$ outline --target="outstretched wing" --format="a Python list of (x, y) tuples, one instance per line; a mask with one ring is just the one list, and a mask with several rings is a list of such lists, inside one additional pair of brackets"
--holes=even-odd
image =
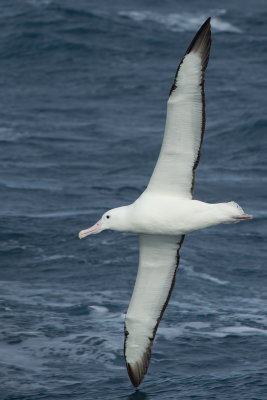
[(131, 301), (126, 315), (125, 324), (125, 337), (124, 352), (128, 373), (133, 385), (137, 387), (143, 379), (149, 364), (151, 353), (151, 349), (158, 325), (169, 300), (175, 281), (176, 272), (179, 262), (179, 252), (184, 236), (142, 235), (140, 237), (140, 244), (139, 265), (137, 277)]
[(211, 43), (210, 17), (202, 26), (196, 34), (177, 70), (168, 101), (167, 108), (167, 114), (165, 130), (163, 141), (159, 157), (148, 186), (146, 190), (177, 195), (183, 198), (191, 199), (193, 195), (193, 191), (195, 171), (199, 161), (201, 147), (205, 126), (205, 107), (204, 84), (205, 71), (208, 63)]

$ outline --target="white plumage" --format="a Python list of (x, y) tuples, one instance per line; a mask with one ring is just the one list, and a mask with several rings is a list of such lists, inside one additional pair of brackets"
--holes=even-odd
[(169, 193), (184, 198), (191, 199), (192, 175), (193, 166), (199, 150), (201, 142), (201, 134), (203, 106), (202, 102), (201, 83), (202, 76), (201, 59), (200, 55), (196, 53), (191, 53), (186, 55), (179, 69), (179, 76), (175, 81), (177, 87), (170, 95), (167, 105), (167, 114), (165, 130), (162, 146), (158, 160), (147, 189), (154, 192)]
[(139, 268), (133, 293), (125, 320), (125, 346), (124, 351), (128, 373), (134, 386), (138, 386), (143, 379), (149, 364), (152, 345), (159, 322), (166, 307), (174, 284), (176, 271), (179, 261), (179, 251), (186, 233), (221, 223), (233, 223), (253, 217), (244, 213), (241, 207), (234, 202), (211, 204), (193, 200), (193, 192), (195, 172), (199, 159), (205, 124), (204, 74), (208, 63), (210, 47), (210, 19), (208, 19), (199, 30), (189, 47), (177, 70), (168, 101), (166, 123), (164, 137), (159, 157), (147, 188), (141, 196), (131, 205), (117, 208), (106, 212), (94, 226), (79, 233), (80, 238), (100, 232), (105, 229), (138, 233), (140, 238)]

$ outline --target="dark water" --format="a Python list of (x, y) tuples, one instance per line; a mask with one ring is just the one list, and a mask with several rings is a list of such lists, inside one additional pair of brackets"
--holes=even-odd
[[(266, 33), (267, 1), (213, 1), (184, 1), (117, 1), (3, 0), (0, 4), (0, 94), (1, 98), (0, 119), (1, 289), (0, 398), (7, 400), (71, 399), (76, 400), (109, 399), (141, 400), (168, 399), (267, 399), (267, 276), (266, 261), (267, 143), (266, 88), (267, 40)], [(211, 58), (206, 77), (207, 121), (204, 145), (196, 181), (195, 194), (198, 199), (211, 202), (235, 200), (256, 217), (253, 221), (235, 225), (223, 225), (188, 235), (184, 243), (176, 287), (158, 331), (148, 374), (139, 391), (135, 392), (128, 379), (123, 358), (123, 322), (133, 287), (138, 263), (138, 241), (135, 235), (106, 232), (82, 241), (77, 238), (78, 231), (96, 222), (105, 210), (134, 201), (146, 186), (159, 151), (165, 119), (166, 100), (176, 67), (196, 30), (209, 15), (213, 16), (213, 40)]]

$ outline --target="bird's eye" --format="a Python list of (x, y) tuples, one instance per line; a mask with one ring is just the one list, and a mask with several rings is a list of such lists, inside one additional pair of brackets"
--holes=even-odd
[(106, 218), (109, 219), (110, 217), (111, 216), (107, 215)]

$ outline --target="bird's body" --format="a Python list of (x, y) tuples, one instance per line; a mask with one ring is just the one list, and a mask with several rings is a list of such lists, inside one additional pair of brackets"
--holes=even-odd
[[(135, 202), (128, 206), (116, 208), (108, 212), (110, 217), (108, 221), (104, 220), (102, 224), (107, 225), (107, 229), (112, 229), (117, 231), (156, 235), (183, 235), (201, 229), (222, 223), (234, 223), (238, 221), (239, 217), (244, 216), (243, 210), (234, 202), (212, 204), (196, 200), (191, 200), (180, 198), (174, 195), (158, 194), (156, 195), (145, 191)], [(117, 220), (113, 227), (113, 219)]]
[(172, 291), (179, 262), (179, 252), (186, 233), (222, 223), (233, 223), (252, 218), (252, 216), (244, 213), (241, 207), (234, 202), (211, 204), (193, 199), (195, 173), (199, 160), (205, 125), (205, 112), (204, 79), (209, 57), (211, 38), (209, 18), (198, 31), (186, 52), (177, 70), (168, 101), (165, 131), (160, 154), (147, 188), (135, 202), (128, 206), (121, 207), (107, 211), (94, 226), (79, 233), (80, 238), (109, 229), (139, 234), (139, 265), (137, 278), (125, 321), (125, 338), (124, 351), (128, 373), (134, 386), (138, 386), (146, 374), (150, 359), (152, 346), (158, 325), (166, 307)]

